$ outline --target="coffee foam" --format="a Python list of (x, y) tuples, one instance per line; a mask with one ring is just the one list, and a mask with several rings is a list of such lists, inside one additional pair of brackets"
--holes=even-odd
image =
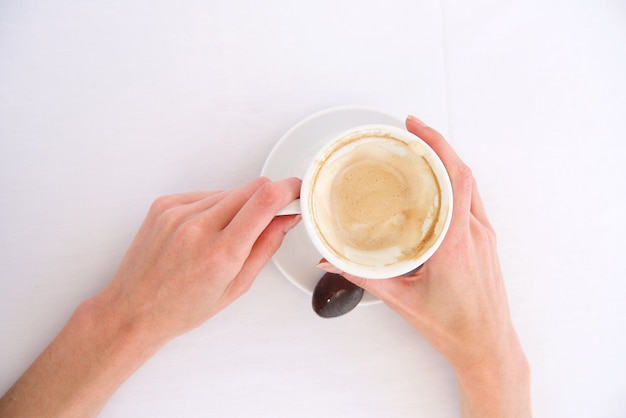
[(365, 136), (347, 139), (338, 143), (327, 153), (315, 174), (313, 192), (310, 202), (314, 219), (322, 240), (339, 257), (364, 265), (387, 265), (418, 258), (425, 252), (436, 239), (435, 229), (441, 206), (441, 190), (436, 177), (426, 157), (426, 150), (422, 142), (405, 142), (392, 137)]

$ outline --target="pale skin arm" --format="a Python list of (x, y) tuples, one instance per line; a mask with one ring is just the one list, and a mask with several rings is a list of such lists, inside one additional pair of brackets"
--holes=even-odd
[[(463, 417), (496, 417), (519, 418), (531, 416), (530, 388), (530, 369), (511, 320), (504, 283), (497, 254), (495, 233), (489, 222), (472, 173), (440, 134), (416, 118), (410, 116), (406, 122), (407, 128), (430, 145), (441, 158), (449, 173), (453, 187), (454, 201), (453, 216), (449, 231), (440, 248), (413, 276), (381, 280), (368, 280), (347, 275), (345, 277), (376, 295), (404, 318), (437, 350), (449, 361), (455, 371), (459, 389), (459, 398)], [(319, 266), (337, 274), (337, 269), (327, 263), (323, 263)]]
[(95, 417), (116, 389), (138, 368), (170, 340), (198, 326), (224, 308), (247, 290), (260, 270), (279, 247), (286, 233), (298, 223), (300, 217), (275, 217), (276, 212), (299, 195), (300, 180), (294, 178), (272, 183), (267, 178), (259, 178), (238, 189), (230, 191), (189, 193), (165, 197), (155, 201), (113, 279), (100, 293), (80, 305), (57, 337), (0, 400), (0, 417)]
[[(298, 218), (273, 216), (277, 211), (298, 195), (300, 183), (296, 178), (273, 183), (262, 177), (239, 189), (228, 192), (193, 193), (166, 197), (155, 202), (112, 281), (102, 292), (80, 305), (59, 335), (15, 384), (0, 400), (0, 417), (81, 417), (96, 416), (113, 392), (139, 367), (171, 339), (199, 325), (229, 304), (248, 289), (258, 272), (280, 245), (286, 232), (298, 222)], [(530, 417), (529, 368), (511, 321), (496, 250), (495, 235), (488, 221), (471, 173), (440, 135), (414, 118), (408, 118), (407, 128), (430, 144), (441, 157), (451, 176), (455, 198), (454, 216), (449, 232), (440, 249), (414, 276), (385, 280), (370, 281), (354, 277), (347, 277), (377, 295), (401, 315), (448, 360), (456, 372), (462, 414), (466, 417)]]

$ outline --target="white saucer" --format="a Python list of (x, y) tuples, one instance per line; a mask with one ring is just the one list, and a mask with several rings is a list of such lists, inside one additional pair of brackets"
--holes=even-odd
[[(403, 121), (386, 113), (373, 109), (362, 107), (339, 107), (329, 109), (312, 115), (297, 124), (284, 134), (271, 151), (262, 170), (262, 175), (266, 176), (273, 180), (289, 177), (297, 177), (302, 178), (311, 159), (317, 150), (333, 137), (356, 126), (371, 124), (383, 124), (404, 127)], [(312, 294), (314, 288), (324, 272), (316, 267), (322, 257), (310, 241), (301, 223), (287, 235), (281, 247), (273, 257), (273, 261), (280, 271), (293, 283), (308, 294)], [(366, 292), (360, 304), (364, 305), (379, 302), (378, 298)]]

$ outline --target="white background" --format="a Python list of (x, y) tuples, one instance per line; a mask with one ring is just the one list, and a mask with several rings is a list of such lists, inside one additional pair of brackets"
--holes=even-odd
[[(411, 112), (443, 132), (474, 172), (496, 231), (514, 320), (532, 368), (533, 408), (537, 417), (626, 417), (626, 220), (626, 5), (623, 1), (421, 0), (291, 2), (286, 0), (120, 1), (103, 2), (0, 0), (0, 392), (4, 392), (58, 332), (78, 303), (98, 291), (110, 279), (152, 200), (159, 195), (184, 191), (235, 187), (257, 176), (273, 144), (291, 126), (311, 113), (337, 105), (368, 105), (402, 117)], [(198, 329), (170, 343), (122, 386), (103, 410), (102, 417), (412, 417), (455, 417), (459, 415), (454, 377), (449, 367), (410, 327), (382, 304), (362, 307), (341, 318), (323, 321), (312, 312), (308, 295), (289, 283), (271, 263), (263, 270), (250, 292)]]

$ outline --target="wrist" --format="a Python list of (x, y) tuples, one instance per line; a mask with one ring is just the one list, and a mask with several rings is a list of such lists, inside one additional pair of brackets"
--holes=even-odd
[(107, 303), (98, 295), (85, 301), (78, 306), (59, 337), (60, 345), (76, 344), (72, 357), (72, 374), (67, 377), (74, 382), (74, 388), (67, 393), (76, 399), (70, 404), (76, 405), (80, 415), (87, 410), (99, 410), (108, 399), (127, 378), (159, 350), (160, 345), (149, 339), (138, 326), (121, 314), (120, 309)]
[(94, 344), (106, 350), (104, 352), (114, 357), (118, 356), (128, 359), (128, 363), (142, 363), (159, 350), (165, 343), (149, 332), (137, 319), (130, 316), (119, 301), (112, 299), (105, 292), (101, 293), (81, 303), (74, 313), (70, 321), (75, 321), (78, 327), (82, 328), (86, 338), (91, 339)]
[(143, 337), (141, 330), (121, 315), (116, 307), (105, 304), (100, 295), (81, 303), (59, 334), (30, 367), (0, 400), (0, 415), (18, 417), (45, 416), (78, 416), (85, 417), (96, 416), (109, 398), (120, 385), (161, 346)]
[(455, 368), (456, 376), (460, 394), (461, 406), (464, 417), (531, 417), (530, 388), (530, 366), (516, 338), (514, 343), (508, 351), (499, 353), (492, 358), (473, 364)]

